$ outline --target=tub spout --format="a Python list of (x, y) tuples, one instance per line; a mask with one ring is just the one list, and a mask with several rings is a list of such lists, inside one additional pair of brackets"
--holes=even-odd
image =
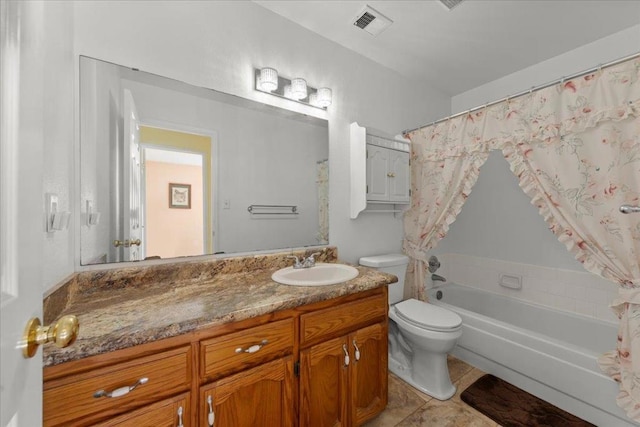
[(432, 273), (431, 278), (434, 281), (438, 281), (445, 282), (448, 280), (442, 276), (441, 276), (437, 274), (433, 274)]

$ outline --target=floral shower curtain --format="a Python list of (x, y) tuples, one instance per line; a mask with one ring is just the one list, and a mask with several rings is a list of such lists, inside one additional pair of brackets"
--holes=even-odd
[[(617, 349), (602, 356), (599, 361), (602, 369), (621, 384), (617, 402), (633, 420), (640, 421), (640, 214), (625, 215), (617, 211), (622, 204), (640, 205), (640, 57), (632, 60), (455, 118), (411, 133), (414, 187), (412, 206), (405, 217), (405, 252), (414, 259), (414, 277), (423, 274), (425, 255), (446, 232), (458, 213), (478, 174), (477, 169), (490, 149), (501, 149), (524, 191), (530, 196), (551, 229), (587, 270), (619, 284), (619, 297), (612, 305), (620, 320)], [(414, 297), (422, 297), (422, 282), (413, 284)], [(453, 174), (446, 165), (455, 159), (461, 170)], [(467, 178), (463, 185), (457, 184), (461, 175)], [(460, 158), (476, 160), (461, 163)]]
[(329, 240), (329, 173), (328, 160), (322, 160), (317, 163), (317, 177), (316, 181), (318, 201), (318, 216), (319, 220), (317, 237), (316, 237), (318, 244), (328, 244)]

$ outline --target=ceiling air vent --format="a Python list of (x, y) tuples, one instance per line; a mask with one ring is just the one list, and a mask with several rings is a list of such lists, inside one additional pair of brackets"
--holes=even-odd
[(452, 9), (461, 3), (464, 0), (440, 0), (441, 3), (450, 10)]
[(383, 15), (379, 12), (367, 5), (356, 17), (352, 23), (359, 28), (364, 30), (370, 34), (376, 36), (383, 31), (393, 23), (390, 19)]

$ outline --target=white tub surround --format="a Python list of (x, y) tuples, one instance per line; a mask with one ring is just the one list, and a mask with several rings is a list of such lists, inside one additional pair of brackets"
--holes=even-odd
[[(617, 325), (619, 321), (609, 306), (617, 296), (617, 285), (594, 274), (584, 271), (554, 268), (537, 265), (514, 262), (485, 257), (472, 256), (458, 253), (437, 254), (442, 264), (437, 273), (445, 277), (451, 282), (471, 287), (559, 310), (591, 317)], [(520, 279), (521, 289), (514, 289), (501, 286), (500, 281), (505, 277)]]

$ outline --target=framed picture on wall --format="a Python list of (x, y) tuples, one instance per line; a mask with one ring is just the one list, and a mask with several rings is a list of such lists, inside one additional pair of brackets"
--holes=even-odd
[(169, 183), (169, 208), (191, 209), (191, 185), (187, 184)]

